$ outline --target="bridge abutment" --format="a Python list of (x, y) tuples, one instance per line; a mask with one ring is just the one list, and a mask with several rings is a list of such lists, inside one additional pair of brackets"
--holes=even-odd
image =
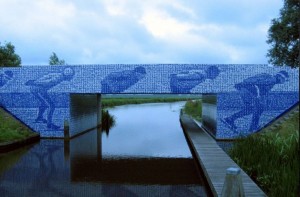
[(101, 94), (97, 93), (93, 94), (70, 94), (70, 109), (69, 128), (68, 132), (65, 132), (65, 134), (64, 138), (72, 138), (77, 136), (92, 129), (99, 127), (101, 124)]

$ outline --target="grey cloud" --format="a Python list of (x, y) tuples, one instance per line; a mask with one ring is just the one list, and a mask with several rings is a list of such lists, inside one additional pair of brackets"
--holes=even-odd
[[(129, 6), (124, 15), (111, 15), (105, 7), (103, 1), (94, 1), (87, 3), (83, 0), (66, 2), (72, 12), (62, 21), (57, 21), (59, 25), (52, 22), (48, 24), (46, 20), (51, 16), (43, 16), (44, 21), (38, 21), (30, 28), (23, 29), (20, 21), (28, 19), (26, 15), (21, 15), (30, 12), (30, 6), (22, 5), (21, 7), (28, 10), (11, 15), (12, 11), (8, 10), (0, 14), (0, 26), (6, 26), (8, 22), (15, 25), (13, 27), (5, 28), (0, 32), (1, 42), (10, 41), (16, 46), (16, 52), (21, 56), (23, 64), (48, 64), (48, 59), (53, 50), (61, 58), (70, 64), (107, 63), (266, 63), (265, 53), (267, 49), (266, 34), (259, 27), (270, 23), (270, 18), (276, 17), (282, 2), (277, 0), (272, 4), (273, 0), (250, 1), (242, 0), (237, 2), (233, 0), (223, 1), (214, 0), (210, 1), (172, 1), (182, 7), (177, 7), (169, 1), (162, 3), (154, 2), (158, 5), (151, 7), (163, 10), (163, 11), (180, 23), (191, 24), (194, 28), (182, 37), (175, 37), (175, 39), (165, 40), (154, 36), (138, 21), (150, 2), (139, 2), (131, 0), (125, 6)], [(193, 38), (206, 40), (194, 42)], [(41, 26), (36, 26), (41, 22), (45, 23)], [(233, 58), (239, 54), (240, 58)], [(210, 28), (209, 24), (217, 29)], [(4, 0), (0, 5), (5, 5)], [(35, 3), (31, 1), (30, 5)]]

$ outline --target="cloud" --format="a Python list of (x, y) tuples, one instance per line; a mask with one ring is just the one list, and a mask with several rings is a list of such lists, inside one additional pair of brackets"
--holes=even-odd
[(49, 0), (29, 1), (25, 2), (21, 0), (1, 0), (0, 5), (0, 25), (3, 27), (0, 32), (0, 42), (11, 41), (16, 47), (16, 51), (21, 57), (24, 64), (47, 64), (49, 56), (54, 51), (69, 64), (112, 63), (267, 63), (265, 55), (268, 47), (265, 42), (269, 25), (272, 18), (276, 17), (282, 4), (281, 0), (239, 1), (230, 0), (221, 2), (216, 0), (207, 1), (177, 0), (146, 0), (142, 1), (136, 0), (103, 0), (87, 2), (83, 0)]
[(63, 3), (56, 1), (47, 0), (37, 1), (30, 1), (26, 2), (15, 0), (9, 1), (1, 1), (0, 6), (0, 10), (3, 16), (7, 17), (1, 17), (0, 21), (2, 25), (5, 25), (6, 31), (9, 31), (19, 36), (23, 36), (25, 35), (24, 39), (32, 38), (47, 31), (51, 30), (55, 32), (62, 31), (66, 30), (68, 22), (73, 19), (76, 9), (71, 3)]

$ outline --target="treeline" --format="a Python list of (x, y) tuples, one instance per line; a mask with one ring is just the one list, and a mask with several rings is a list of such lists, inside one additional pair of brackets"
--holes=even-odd
[[(16, 67), (21, 66), (22, 61), (20, 56), (19, 55), (15, 53), (15, 46), (10, 42), (6, 43), (2, 46), (0, 41), (0, 67)], [(49, 65), (64, 65), (66, 64), (65, 60), (61, 59), (59, 59), (55, 52), (52, 52), (52, 53), (49, 59)]]

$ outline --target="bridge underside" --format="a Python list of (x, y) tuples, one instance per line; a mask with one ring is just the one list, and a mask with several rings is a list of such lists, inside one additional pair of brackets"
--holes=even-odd
[[(218, 65), (186, 64), (126, 65), (79, 65), (57, 66), (24, 66), (20, 68), (11, 68), (5, 67), (0, 69), (0, 106), (9, 112), (43, 137), (56, 137), (61, 138), (68, 134), (70, 138), (80, 131), (88, 129), (81, 121), (97, 125), (100, 119), (99, 113), (100, 109), (100, 94), (203, 94), (203, 114), (204, 124), (217, 139), (230, 139), (256, 132), (275, 119), (299, 102), (299, 69), (292, 69), (284, 67), (270, 67), (266, 65)], [(64, 125), (69, 125), (69, 134), (64, 131)], [(82, 103), (78, 102), (78, 96), (84, 98)], [(78, 110), (79, 106), (84, 106), (83, 109)]]

